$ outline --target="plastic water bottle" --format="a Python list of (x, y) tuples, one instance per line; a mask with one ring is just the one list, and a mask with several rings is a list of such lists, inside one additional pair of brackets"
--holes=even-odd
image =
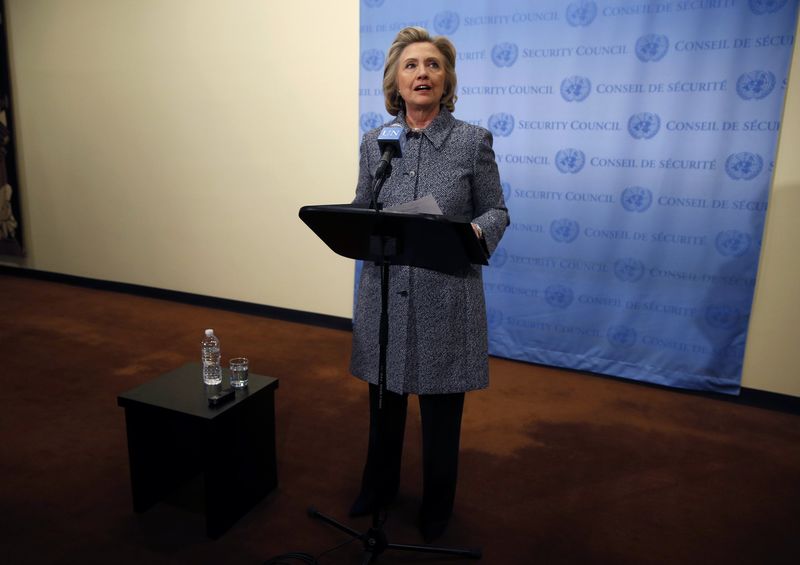
[(220, 362), (221, 357), (220, 350), (220, 341), (214, 334), (213, 329), (206, 329), (204, 337), (201, 344), (202, 358), (203, 381), (205, 385), (219, 385), (222, 381), (222, 370)]

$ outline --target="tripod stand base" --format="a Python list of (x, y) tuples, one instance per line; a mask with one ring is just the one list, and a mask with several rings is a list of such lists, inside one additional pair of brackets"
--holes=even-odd
[(387, 549), (435, 554), (443, 554), (472, 559), (481, 559), (482, 555), (481, 549), (467, 549), (420, 545), (400, 544), (390, 543), (382, 529), (378, 527), (372, 527), (366, 533), (361, 533), (346, 525), (341, 523), (330, 517), (321, 513), (315, 507), (308, 507), (308, 516), (320, 520), (337, 529), (348, 534), (353, 537), (362, 541), (366, 554), (363, 564), (368, 564)]

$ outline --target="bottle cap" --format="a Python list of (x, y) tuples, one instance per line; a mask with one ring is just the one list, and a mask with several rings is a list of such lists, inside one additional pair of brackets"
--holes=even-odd
[(205, 331), (205, 335), (207, 336), (211, 336), (215, 334), (214, 333), (213, 329), (206, 329)]

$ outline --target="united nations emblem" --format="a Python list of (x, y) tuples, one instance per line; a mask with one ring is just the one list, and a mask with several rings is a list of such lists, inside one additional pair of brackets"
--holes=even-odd
[(555, 162), (556, 166), (561, 173), (568, 174), (566, 173), (573, 174), (577, 173), (585, 166), (585, 154), (580, 150), (573, 148), (567, 148), (558, 151), (555, 157)]
[(363, 0), (364, 5), (368, 7), (369, 8), (376, 8), (382, 6), (385, 1), (386, 0)]
[(629, 134), (636, 139), (649, 139), (654, 137), (658, 132), (660, 128), (660, 118), (657, 114), (648, 112), (643, 112), (632, 115), (629, 119), (628, 124)]
[(489, 266), (493, 268), (502, 268), (507, 261), (508, 255), (506, 249), (502, 247), (498, 247), (491, 256), (489, 262)]
[(384, 55), (382, 51), (378, 49), (368, 49), (361, 53), (361, 66), (367, 71), (376, 71), (382, 69), (384, 62)]
[(434, 28), (436, 32), (441, 35), (453, 35), (457, 30), (460, 23), (460, 18), (458, 13), (451, 11), (444, 11), (437, 14), (434, 18)]
[(742, 256), (750, 249), (752, 242), (752, 238), (749, 234), (736, 230), (726, 230), (718, 233), (715, 239), (715, 245), (718, 252), (723, 256), (738, 257)]
[(501, 326), (503, 322), (504, 318), (503, 312), (498, 309), (494, 308), (487, 308), (487, 323), (490, 328), (497, 328)]
[(488, 125), (489, 129), (495, 136), (508, 137), (513, 132), (514, 126), (514, 119), (513, 115), (505, 113), (497, 113), (491, 115), (488, 120)]
[(576, 75), (565, 78), (561, 83), (560, 90), (562, 98), (568, 102), (582, 102), (588, 97), (591, 92), (591, 81), (586, 77)]
[(582, 0), (577, 2), (573, 2), (568, 5), (566, 11), (566, 19), (569, 24), (574, 27), (589, 26), (593, 21), (597, 14), (597, 7), (596, 2), (589, 0)]
[(360, 127), (363, 132), (369, 131), (382, 125), (382, 119), (380, 114), (373, 112), (366, 112), (360, 116)]
[(561, 308), (566, 308), (573, 302), (574, 296), (572, 289), (564, 285), (558, 284), (549, 285), (545, 290), (545, 298), (548, 304), (554, 307)]
[(636, 344), (637, 338), (637, 334), (634, 329), (626, 326), (612, 326), (607, 331), (606, 336), (608, 340), (612, 345), (622, 347), (631, 347)]
[(722, 357), (726, 360), (734, 363), (735, 364), (741, 365), (742, 363), (745, 352), (745, 343), (731, 344), (722, 351)]
[(775, 87), (776, 81), (775, 75), (771, 71), (757, 70), (740, 75), (738, 79), (736, 85), (737, 94), (744, 100), (762, 99), (769, 95)]
[(705, 317), (706, 321), (711, 327), (721, 329), (731, 329), (737, 326), (740, 318), (740, 313), (738, 308), (724, 305), (711, 305), (706, 308)]
[(552, 221), (550, 227), (550, 234), (554, 241), (561, 243), (572, 243), (577, 237), (580, 231), (579, 224), (575, 221), (567, 218), (563, 218)]
[(614, 262), (614, 273), (617, 279), (623, 282), (637, 282), (642, 279), (645, 271), (645, 265), (640, 261), (633, 258), (622, 258)]
[(502, 43), (494, 46), (491, 55), (493, 63), (498, 67), (511, 67), (515, 62), (518, 56), (518, 48), (516, 44), (512, 43)]
[(625, 210), (631, 212), (643, 212), (650, 208), (653, 201), (653, 196), (651, 191), (646, 188), (638, 186), (632, 186), (624, 189), (621, 196), (620, 201)]
[(787, 2), (787, 0), (749, 0), (749, 7), (754, 14), (761, 15), (769, 13), (774, 13), (780, 10)]
[(645, 62), (651, 62), (660, 61), (667, 53), (669, 46), (669, 40), (666, 35), (656, 34), (647, 34), (639, 38), (636, 43), (635, 52), (640, 61)]
[(751, 180), (760, 174), (763, 168), (763, 159), (760, 155), (749, 152), (740, 152), (728, 156), (725, 163), (725, 170), (729, 177), (734, 180)]
[(512, 192), (510, 183), (506, 182), (501, 182), (502, 191), (503, 191), (504, 200), (507, 202), (509, 201), (512, 195)]

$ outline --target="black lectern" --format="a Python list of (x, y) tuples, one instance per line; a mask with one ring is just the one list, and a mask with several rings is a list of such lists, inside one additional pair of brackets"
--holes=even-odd
[[(381, 413), (386, 384), (386, 351), (388, 343), (388, 293), (390, 265), (408, 265), (454, 274), (467, 269), (470, 263), (488, 265), (488, 254), (483, 242), (477, 238), (468, 220), (438, 215), (418, 214), (361, 208), (351, 205), (302, 206), (298, 215), (334, 252), (348, 258), (374, 262), (381, 266), (381, 314), (378, 340), (379, 350), (379, 413)], [(379, 508), (374, 509), (371, 528), (365, 533), (361, 533), (319, 512), (312, 507), (308, 511), (312, 517), (317, 518), (363, 542), (365, 552), (364, 565), (369, 563), (387, 549), (445, 554), (477, 559), (481, 557), (481, 549), (463, 549), (389, 543), (383, 531)], [(383, 418), (379, 415), (379, 430)]]
[(416, 266), (453, 274), (464, 269), (470, 264), (488, 265), (488, 252), (475, 235), (469, 221), (448, 216), (372, 210), (345, 204), (341, 205), (302, 206), (299, 213), (301, 219), (336, 253), (345, 257), (385, 264)]

